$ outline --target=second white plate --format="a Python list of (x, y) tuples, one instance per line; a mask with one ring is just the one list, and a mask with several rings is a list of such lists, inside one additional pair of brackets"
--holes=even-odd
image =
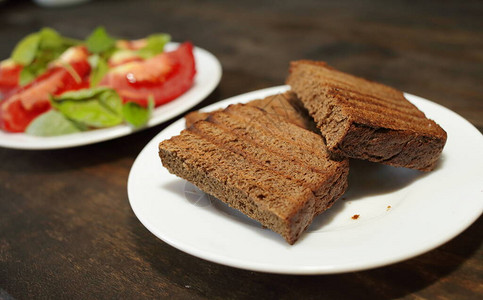
[[(281, 237), (225, 205), (220, 201), (202, 192), (189, 183), (169, 173), (161, 164), (158, 154), (158, 143), (179, 133), (184, 127), (184, 119), (178, 120), (160, 133), (142, 150), (132, 167), (128, 181), (128, 195), (133, 211), (142, 223), (155, 235), (172, 246), (200, 258), (226, 265), (250, 270), (290, 274), (327, 274), (362, 270), (386, 265), (408, 259), (440, 246), (462, 232), (481, 215), (483, 208), (483, 137), (479, 131), (457, 114), (433, 102), (406, 93), (407, 98), (438, 123), (448, 132), (448, 140), (437, 168), (430, 173), (363, 162), (351, 161), (348, 191), (330, 210), (318, 216), (305, 234), (291, 247)], [(211, 110), (285, 91), (288, 86), (280, 86), (235, 97), (205, 108)]]
[[(221, 79), (222, 71), (221, 65), (217, 58), (209, 52), (200, 48), (194, 47), (194, 55), (196, 64), (197, 72), (193, 86), (186, 92), (174, 100), (155, 109), (149, 121), (143, 129), (151, 127), (162, 123), (193, 107), (207, 97), (216, 87)], [(73, 147), (90, 144), (112, 139), (130, 134), (138, 130), (126, 124), (118, 126), (66, 135), (51, 137), (38, 137), (29, 135), (22, 133), (9, 133), (0, 130), (0, 147), (31, 150), (41, 150)], [(178, 43), (170, 43), (165, 47), (169, 51), (177, 47)]]

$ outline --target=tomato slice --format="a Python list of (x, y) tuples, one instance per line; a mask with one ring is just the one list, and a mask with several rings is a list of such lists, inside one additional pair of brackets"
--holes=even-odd
[(19, 83), (20, 74), (24, 66), (15, 63), (11, 60), (6, 60), (1, 62), (0, 63), (0, 99), (8, 97), (14, 89), (18, 87)]
[(196, 70), (192, 44), (188, 42), (180, 45), (176, 50), (169, 52), (165, 52), (146, 60), (130, 62), (121, 65), (109, 71), (103, 79), (100, 85), (108, 86), (116, 90), (125, 102), (132, 101), (146, 107), (149, 98), (153, 98), (156, 106), (166, 103), (176, 98), (185, 92), (192, 86)]
[[(51, 108), (49, 97), (51, 95), (57, 95), (69, 90), (74, 90), (88, 87), (88, 75), (90, 71), (90, 66), (87, 60), (88, 55), (87, 50), (83, 47), (76, 47), (69, 50), (68, 55), (61, 57), (60, 61), (54, 64), (43, 74), (27, 85), (19, 88), (7, 98), (0, 103), (0, 127), (6, 131), (15, 132), (23, 132), (32, 120), (44, 112)], [(66, 67), (67, 63), (71, 67)]]

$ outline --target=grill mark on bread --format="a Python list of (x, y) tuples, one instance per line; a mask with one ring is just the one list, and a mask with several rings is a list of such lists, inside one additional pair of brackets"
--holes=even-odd
[[(240, 155), (244, 157), (252, 163), (265, 166), (272, 171), (309, 188), (316, 194), (320, 188), (320, 182), (327, 178), (326, 170), (317, 170), (299, 160), (286, 160), (283, 155), (271, 151), (262, 145), (252, 140), (248, 140), (238, 135), (233, 134), (225, 128), (213, 123), (205, 121), (199, 121), (188, 129), (222, 148)], [(329, 163), (324, 167), (328, 168), (331, 167)]]
[[(306, 130), (299, 130), (296, 125), (288, 122), (283, 122), (283, 118), (277, 115), (270, 114), (270, 117), (266, 118), (264, 116), (265, 112), (261, 108), (244, 105), (232, 106), (226, 107), (225, 112), (233, 116), (235, 120), (240, 120), (243, 122), (249, 122), (249, 125), (258, 129), (264, 132), (267, 132), (293, 145), (296, 145), (301, 148), (314, 154), (321, 156), (327, 155), (327, 152), (325, 148), (318, 147), (314, 147), (314, 145), (319, 145), (321, 141), (320, 135), (314, 133)], [(297, 136), (291, 135), (286, 133), (294, 130), (298, 132)]]
[[(335, 87), (345, 91), (352, 91), (361, 95), (365, 96), (369, 96), (381, 99), (386, 99), (389, 103), (396, 104), (400, 99), (404, 98), (403, 93), (392, 89), (385, 89), (375, 88), (367, 89), (361, 88), (361, 85), (365, 85), (369, 84), (371, 85), (378, 84), (373, 82), (365, 80), (353, 83), (347, 80), (331, 77), (330, 73), (323, 76), (319, 75), (313, 77), (320, 82), (322, 81), (324, 85), (331, 87)], [(403, 104), (404, 107), (409, 105)], [(354, 77), (351, 78), (354, 79)]]
[(330, 66), (324, 62), (318, 62), (307, 60), (300, 60), (291, 63), (290, 72), (292, 72), (296, 65), (301, 64), (313, 67), (310, 71), (305, 69), (304, 72), (310, 72), (309, 77), (318, 78), (322, 78), (325, 80), (330, 80), (333, 82), (337, 82), (336, 86), (342, 87), (345, 89), (349, 88), (358, 91), (361, 93), (371, 95), (377, 95), (383, 99), (394, 100), (398, 100), (404, 97), (401, 91), (380, 83), (376, 82), (350, 74), (342, 72)]
[(424, 125), (427, 124), (427, 120), (424, 114), (404, 98), (402, 102), (408, 104), (404, 107), (398, 106), (397, 104), (385, 102), (383, 99), (369, 95), (342, 89), (334, 86), (325, 85), (315, 81), (305, 83), (307, 89), (316, 88), (320, 86), (322, 97), (331, 98), (339, 102), (343, 105), (351, 106), (346, 109), (354, 110), (350, 113), (363, 116), (370, 121), (370, 115), (379, 115), (391, 120), (395, 123), (393, 127), (400, 128), (403, 126), (407, 127), (405, 122), (411, 122), (413, 128), (416, 123)]
[[(379, 102), (373, 101), (373, 97), (364, 97), (360, 94), (353, 94), (348, 91), (338, 90), (334, 87), (329, 90), (323, 89), (322, 97), (333, 99), (338, 105), (333, 104), (329, 109), (323, 106), (329, 105), (326, 101), (322, 103), (314, 100), (307, 101), (307, 107), (313, 112), (312, 115), (315, 119), (319, 120), (318, 124), (319, 128), (328, 122), (333, 122), (332, 115), (339, 115), (340, 111), (336, 114), (334, 110), (346, 104), (345, 110), (343, 114), (357, 116), (365, 119), (369, 124), (371, 121), (371, 116), (378, 115), (391, 120), (392, 124), (383, 124), (387, 128), (399, 130), (407, 129), (418, 130), (429, 132), (433, 130), (437, 133), (438, 125), (433, 121), (426, 118), (424, 114), (411, 104), (413, 112), (411, 113), (393, 108), (389, 106), (379, 105)], [(311, 81), (311, 85), (307, 84), (306, 89), (309, 91), (316, 88), (317, 83)], [(321, 104), (324, 109), (317, 109)], [(347, 120), (347, 117), (340, 121)], [(375, 126), (382, 126), (376, 123)]]
[[(183, 162), (187, 164), (192, 164), (203, 169), (208, 173), (214, 174), (225, 183), (239, 187), (241, 184), (248, 185), (248, 194), (256, 200), (260, 199), (264, 200), (256, 205), (270, 209), (284, 207), (285, 203), (280, 198), (272, 196), (278, 191), (272, 183), (276, 182), (285, 187), (284, 193), (290, 198), (299, 198), (299, 195), (307, 195), (308, 192), (313, 193), (309, 189), (267, 169), (263, 166), (253, 164), (242, 156), (225, 149), (220, 151), (219, 146), (199, 135), (187, 130), (183, 135), (180, 135), (173, 138), (174, 143), (166, 142), (165, 146), (182, 158)], [(278, 212), (278, 216), (284, 219), (289, 218), (294, 212), (286, 206), (282, 213)], [(207, 160), (201, 156), (208, 156), (212, 159)], [(235, 176), (236, 173), (241, 173), (245, 176)], [(220, 152), (231, 152), (229, 156)], [(196, 145), (196, 149), (191, 146)], [(185, 152), (190, 149), (190, 153)]]
[[(333, 98), (340, 101), (342, 97), (342, 101), (349, 102), (350, 108), (348, 108), (350, 114), (360, 116), (358, 117), (365, 118), (370, 124), (371, 120), (371, 117), (377, 115), (386, 119), (390, 119), (392, 124), (385, 124), (384, 127), (398, 130), (407, 129), (420, 129), (428, 132), (428, 120), (425, 116), (424, 113), (417, 111), (410, 113), (392, 108), (388, 106), (380, 105), (372, 100), (370, 97), (364, 98), (354, 95), (341, 94), (337, 95)], [(382, 126), (376, 123), (375, 126)], [(429, 120), (432, 124), (434, 121)], [(433, 127), (437, 129), (437, 126)], [(418, 108), (414, 108), (414, 110)]]
[[(244, 120), (234, 115), (221, 112), (217, 112), (208, 118), (209, 121), (224, 127), (236, 134), (250, 141), (257, 140), (261, 141), (264, 145), (266, 147), (275, 154), (283, 155), (290, 160), (302, 160), (305, 164), (313, 166), (311, 168), (320, 172), (324, 172), (324, 169), (318, 166), (323, 166), (325, 162), (321, 157), (328, 157), (314, 151), (320, 149), (321, 138), (318, 144), (312, 143), (310, 144), (315, 147), (309, 153), (304, 145), (302, 148), (299, 143), (282, 139), (277, 135), (257, 125), (253, 124), (253, 120), (250, 124), (246, 124)], [(285, 140), (287, 143), (281, 143), (280, 140)]]
[(379, 106), (403, 113), (411, 116), (424, 117), (424, 114), (420, 111), (411, 103), (405, 100), (404, 96), (401, 93), (401, 98), (396, 99), (393, 101), (387, 101), (382, 98), (378, 96), (372, 95), (355, 90), (351, 89), (345, 89), (343, 90), (334, 85), (324, 83), (327, 87), (327, 94), (338, 95), (342, 95), (349, 101), (360, 101), (364, 103), (369, 103), (375, 106)]

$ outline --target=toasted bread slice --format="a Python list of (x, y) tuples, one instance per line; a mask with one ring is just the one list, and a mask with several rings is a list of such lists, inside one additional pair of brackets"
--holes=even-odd
[(205, 120), (198, 121), (175, 137), (160, 143), (159, 154), (163, 164), (170, 172), (193, 183), (201, 189), (256, 220), (266, 227), (280, 234), (288, 243), (293, 244), (310, 224), (313, 218), (330, 207), (344, 192), (347, 186), (348, 160), (332, 161), (321, 136), (291, 123), (277, 114), (273, 115), (260, 108), (249, 105), (238, 104), (213, 113)]
[[(319, 132), (314, 122), (301, 102), (292, 91), (287, 91), (287, 92), (266, 97), (267, 98), (253, 100), (245, 104), (264, 109), (268, 113), (282, 116), (289, 122), (306, 129), (317, 132)], [(187, 128), (199, 120), (204, 120), (209, 117), (212, 112), (193, 111), (185, 115), (185, 122)], [(216, 111), (221, 111), (221, 109)]]
[(321, 62), (302, 60), (291, 63), (289, 76), (287, 82), (300, 99), (315, 121), (326, 141), (329, 151), (335, 156), (362, 159), (400, 167), (407, 167), (429, 172), (434, 168), (446, 142), (447, 135), (444, 130), (405, 98), (402, 92), (390, 87), (338, 71)]

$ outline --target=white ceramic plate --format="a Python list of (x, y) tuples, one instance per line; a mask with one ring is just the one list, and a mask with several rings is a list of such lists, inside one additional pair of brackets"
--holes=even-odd
[[(416, 96), (406, 94), (407, 98), (438, 123), (448, 132), (448, 140), (437, 168), (429, 173), (352, 160), (348, 191), (330, 210), (317, 217), (304, 235), (291, 247), (281, 237), (237, 212), (211, 196), (205, 194), (189, 183), (171, 174), (161, 165), (157, 148), (159, 142), (179, 133), (184, 127), (184, 119), (177, 121), (156, 136), (141, 152), (132, 167), (128, 181), (128, 194), (133, 211), (142, 223), (154, 234), (167, 243), (187, 253), (213, 262), (244, 269), (267, 272), (293, 274), (327, 274), (362, 270), (392, 264), (418, 255), (440, 246), (460, 233), (479, 217), (483, 209), (483, 137), (479, 131), (459, 115), (439, 105)], [(206, 110), (220, 108), (232, 103), (243, 102), (287, 90), (287, 85), (244, 94), (210, 106)]]
[[(194, 50), (197, 72), (193, 86), (185, 93), (174, 100), (155, 109), (150, 120), (143, 129), (155, 126), (164, 122), (172, 118), (196, 105), (209, 95), (217, 86), (221, 78), (222, 70), (221, 65), (217, 58), (209, 52), (196, 46)], [(38, 137), (20, 133), (9, 133), (0, 130), (0, 147), (33, 150), (41, 150), (73, 147), (100, 142), (131, 134), (137, 130), (127, 124), (119, 125), (119, 126), (66, 135), (51, 137)], [(179, 43), (170, 43), (165, 47), (168, 51), (176, 48)]]

